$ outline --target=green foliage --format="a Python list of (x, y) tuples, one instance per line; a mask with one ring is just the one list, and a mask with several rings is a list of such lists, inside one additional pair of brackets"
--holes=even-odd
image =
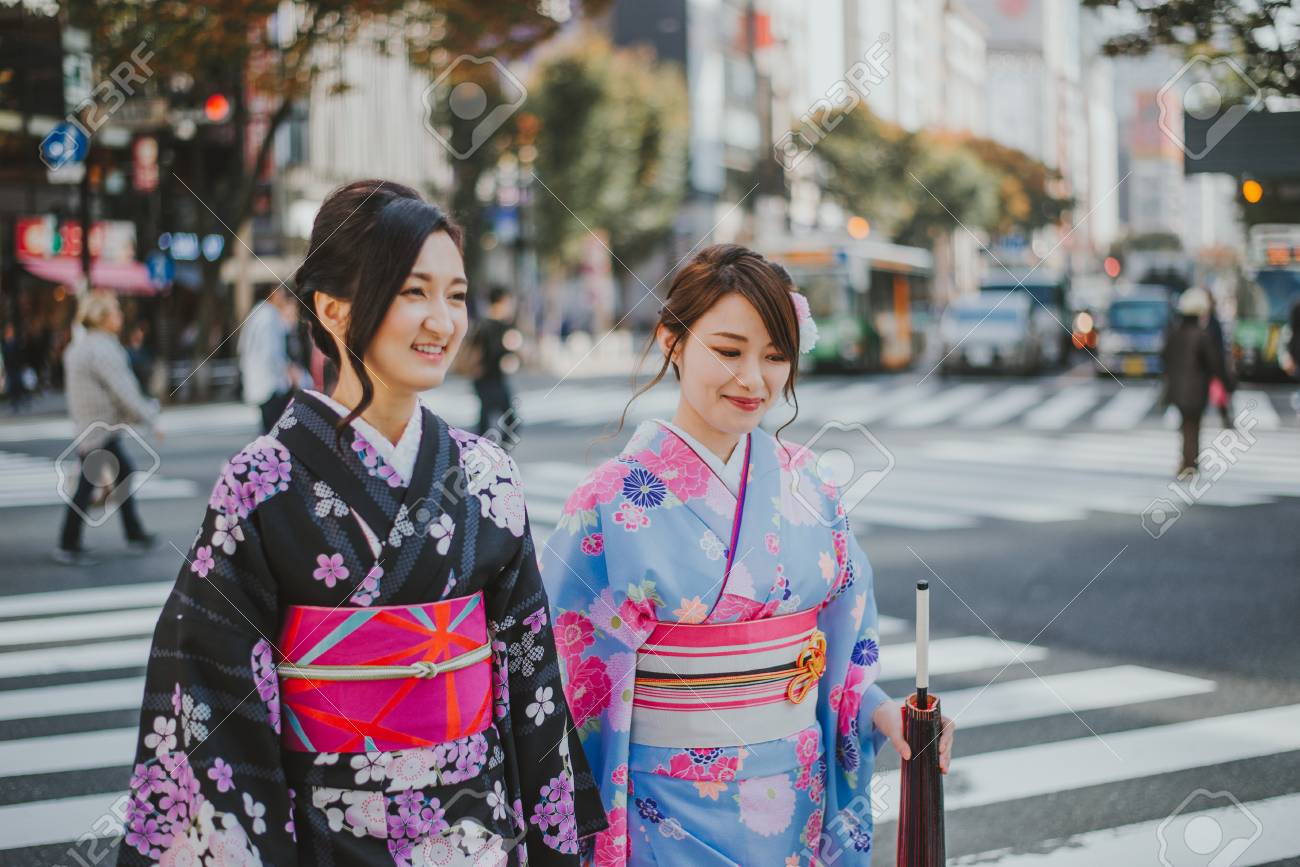
[[(1051, 189), (1060, 177), (1024, 153), (986, 139), (930, 132), (908, 133), (874, 116), (863, 104), (839, 120), (815, 146), (827, 193), (848, 211), (865, 216), (886, 234), (901, 242), (929, 246), (935, 235), (962, 226), (996, 235), (1035, 229), (1058, 221), (1072, 204), (1070, 199), (1056, 196)], [(827, 129), (824, 116), (819, 123)]]
[(573, 266), (580, 260), (583, 241), (589, 229), (608, 233), (609, 244), (617, 258), (630, 265), (644, 258), (669, 231), (685, 193), (688, 138), (688, 109), (685, 82), (676, 67), (657, 65), (642, 51), (614, 50), (604, 39), (592, 36), (542, 63), (524, 108), (538, 118), (535, 203), (538, 248), (554, 265)]
[[(1084, 6), (1122, 8), (1136, 13), (1142, 24), (1139, 30), (1111, 38), (1102, 48), (1109, 55), (1143, 55), (1160, 45), (1180, 48), (1185, 56), (1231, 57), (1237, 61), (1252, 80), (1264, 93), (1300, 96), (1300, 28), (1296, 24), (1294, 0), (1181, 0), (1153, 3), (1148, 0), (1084, 0)], [(1225, 78), (1223, 84), (1232, 85), (1231, 78)]]

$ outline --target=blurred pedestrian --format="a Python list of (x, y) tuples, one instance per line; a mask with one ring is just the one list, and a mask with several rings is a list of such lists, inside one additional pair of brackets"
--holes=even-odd
[(1197, 471), (1201, 420), (1209, 400), (1210, 381), (1216, 377), (1224, 379), (1221, 353), (1216, 349), (1213, 339), (1202, 324), (1210, 309), (1209, 294), (1203, 289), (1195, 287), (1184, 291), (1178, 301), (1178, 318), (1168, 335), (1162, 354), (1165, 383), (1164, 401), (1178, 408), (1181, 415), (1182, 452), (1178, 474)]
[(1209, 393), (1210, 403), (1216, 407), (1221, 417), (1224, 428), (1233, 430), (1234, 426), (1231, 404), (1232, 397), (1237, 387), (1237, 381), (1231, 363), (1222, 325), (1217, 315), (1217, 303), (1213, 293), (1206, 291), (1209, 304), (1205, 328), (1218, 355), (1220, 367), (1223, 372), (1222, 378), (1211, 379)]
[(135, 323), (130, 330), (126, 346), (131, 368), (143, 392), (149, 394), (154, 361), (153, 353), (148, 344), (147, 323), (143, 320)]
[(11, 412), (19, 412), (28, 401), (28, 392), (26, 380), (27, 359), (14, 324), (8, 322), (3, 329), (3, 341), (0, 346), (5, 374), (6, 395), (10, 403)]
[(509, 450), (517, 438), (518, 420), (513, 404), (509, 375), (517, 366), (518, 332), (513, 328), (516, 308), (514, 295), (505, 286), (494, 285), (489, 290), (486, 316), (479, 322), (474, 334), (471, 347), (474, 387), (480, 402), (480, 414), (477, 429), (479, 436), (489, 436)]
[(1279, 362), (1286, 375), (1293, 377), (1300, 377), (1300, 301), (1297, 301), (1290, 310), (1288, 321), (1282, 330), (1279, 342)]
[[(90, 565), (94, 563), (82, 545), (85, 513), (97, 485), (113, 487), (130, 480), (134, 473), (133, 462), (123, 445), (122, 429), (127, 425), (154, 424), (158, 414), (158, 404), (144, 396), (131, 369), (126, 351), (119, 338), (124, 317), (115, 295), (104, 291), (91, 291), (81, 300), (76, 319), (85, 330), (70, 344), (64, 355), (67, 402), (74, 426), (80, 468), (76, 491), (66, 512), (55, 560), (66, 565)], [(128, 488), (119, 505), (129, 549), (140, 552), (152, 550), (157, 538), (144, 530), (131, 492)], [(155, 427), (155, 436), (162, 437)]]
[(242, 327), (238, 347), (243, 401), (260, 409), (261, 433), (267, 433), (283, 412), (301, 380), (302, 370), (290, 357), (290, 336), (296, 327), (298, 302), (286, 287), (278, 286), (252, 312)]

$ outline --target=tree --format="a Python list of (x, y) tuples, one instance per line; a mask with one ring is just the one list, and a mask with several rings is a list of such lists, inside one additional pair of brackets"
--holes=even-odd
[(963, 225), (976, 230), (993, 230), (998, 218), (998, 180), (996, 174), (957, 139), (925, 133), (909, 133), (876, 117), (862, 103), (831, 127), (826, 117), (818, 125), (829, 132), (815, 147), (827, 195), (851, 212), (866, 216), (889, 236), (902, 243), (930, 246), (938, 235)]
[(956, 140), (998, 176), (998, 201), (996, 217), (989, 230), (996, 235), (1006, 235), (1018, 232), (1028, 234), (1039, 228), (1058, 223), (1073, 206), (1073, 198), (1054, 195), (1052, 188), (1061, 182), (1060, 174), (1021, 151), (988, 139), (972, 136), (962, 136)]
[[(432, 78), (462, 54), (510, 59), (522, 55), (557, 32), (563, 23), (540, 12), (541, 4), (483, 3), (472, 0), (443, 0), (437, 3), (402, 0), (301, 0), (290, 5), (276, 0), (215, 0), (201, 4), (172, 0), (144, 3), (135, 0), (65, 0), (68, 21), (90, 32), (95, 53), (111, 67), (114, 59), (126, 57), (141, 43), (151, 52), (152, 83), (188, 78), (199, 88), (219, 85), (232, 94), (233, 159), (228, 173), (210, 179), (203, 205), (215, 211), (218, 232), (225, 238), (223, 257), (233, 249), (233, 234), (248, 219), (277, 132), (318, 81), (328, 81), (334, 91), (347, 90), (341, 47), (365, 36), (388, 50), (405, 52), (415, 66), (429, 69)], [(249, 101), (254, 94), (269, 105), (263, 120), (250, 135)], [(206, 355), (207, 320), (213, 312), (210, 300), (202, 309), (197, 356)], [(212, 298), (221, 261), (209, 265), (207, 298)], [(608, 7), (610, 0), (586, 0), (584, 11), (596, 14)]]
[(1300, 24), (1295, 17), (1294, 0), (1180, 0), (1176, 2), (1151, 2), (1147, 0), (1083, 0), (1086, 7), (1123, 8), (1137, 12), (1142, 22), (1141, 30), (1112, 37), (1102, 47), (1108, 55), (1142, 55), (1159, 46), (1176, 46), (1187, 56), (1200, 54), (1212, 57), (1231, 57), (1240, 62), (1254, 83), (1265, 93), (1300, 97)]
[(613, 254), (628, 267), (642, 260), (668, 235), (686, 191), (688, 112), (686, 86), (681, 72), (674, 66), (655, 63), (649, 53), (638, 49), (614, 49), (601, 37), (588, 37), (570, 49), (543, 62), (530, 89), (529, 110), (538, 119), (535, 202), (538, 247), (542, 255), (553, 267), (568, 268), (578, 265), (588, 229), (607, 232)]

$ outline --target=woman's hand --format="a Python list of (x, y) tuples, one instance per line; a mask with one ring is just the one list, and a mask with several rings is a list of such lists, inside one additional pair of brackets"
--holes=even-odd
[[(911, 759), (911, 751), (903, 735), (903, 726), (901, 714), (901, 703), (888, 700), (880, 703), (875, 709), (872, 715), (872, 723), (875, 729), (886, 735), (902, 759)], [(939, 742), (939, 766), (942, 773), (946, 774), (949, 768), (955, 728), (955, 724), (951, 718), (942, 716), (942, 732)]]

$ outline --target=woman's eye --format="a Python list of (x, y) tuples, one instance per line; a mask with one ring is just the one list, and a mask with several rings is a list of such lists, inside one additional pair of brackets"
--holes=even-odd
[(467, 300), (468, 293), (465, 291), (456, 291), (451, 294), (451, 299), (455, 301), (463, 303)]
[(770, 362), (777, 363), (784, 363), (788, 360), (784, 356), (780, 355), (773, 355), (768, 357)]
[(714, 351), (721, 356), (729, 358), (735, 358), (740, 356), (740, 352), (739, 350), (724, 348), (719, 348)]
[(421, 297), (425, 295), (423, 288), (419, 287), (409, 287), (403, 291), (402, 295), (417, 295)]

